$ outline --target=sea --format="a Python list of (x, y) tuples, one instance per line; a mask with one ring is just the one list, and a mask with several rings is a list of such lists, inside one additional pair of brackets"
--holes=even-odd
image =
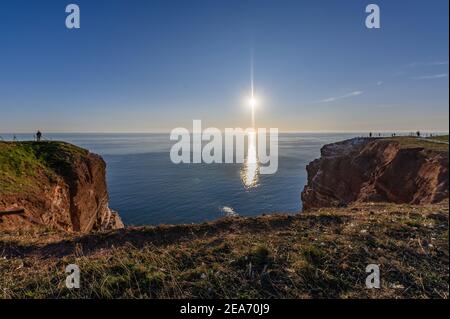
[[(320, 148), (326, 144), (363, 135), (358, 133), (280, 133), (278, 140), (278, 169), (275, 174), (265, 175), (248, 162), (231, 164), (184, 164), (174, 164), (170, 157), (170, 151), (175, 142), (170, 140), (170, 133), (107, 133), (80, 133), (44, 134), (45, 139), (65, 141), (87, 149), (102, 156), (107, 164), (107, 179), (111, 208), (119, 212), (125, 224), (130, 225), (182, 224), (204, 222), (231, 215), (240, 216), (256, 216), (264, 214), (277, 213), (295, 214), (301, 212), (302, 206), (300, 194), (307, 181), (306, 165), (320, 156)], [(29, 140), (33, 138), (33, 134), (16, 134), (17, 140)], [(2, 134), (1, 139), (9, 140), (13, 138), (11, 134)]]

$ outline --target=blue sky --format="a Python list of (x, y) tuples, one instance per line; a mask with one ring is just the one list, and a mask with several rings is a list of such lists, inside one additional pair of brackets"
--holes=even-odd
[[(448, 130), (449, 117), (448, 66), (448, 0), (368, 1), (232, 0), (138, 1), (113, 0), (31, 1), (14, 0), (0, 2), (0, 132), (30, 132), (39, 129), (49, 132), (133, 132), (169, 131), (177, 126), (190, 127), (193, 119), (202, 119), (205, 126), (226, 127), (248, 127), (251, 113), (245, 102), (250, 90), (250, 62), (253, 51), (256, 96), (259, 102), (256, 114), (257, 125), (261, 127), (277, 127), (283, 131), (337, 131)], [(70, 3), (79, 4), (81, 11), (81, 30), (70, 30), (65, 27), (65, 6)], [(381, 11), (381, 29), (366, 29), (365, 24), (365, 6), (370, 3), (379, 4)]]

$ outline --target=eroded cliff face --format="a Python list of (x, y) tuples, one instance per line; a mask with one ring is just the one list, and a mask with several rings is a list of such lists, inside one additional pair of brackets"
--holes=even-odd
[(397, 203), (422, 204), (435, 203), (448, 197), (448, 145), (446, 149), (429, 147), (429, 142), (418, 143), (419, 139), (411, 142), (408, 138), (390, 139), (378, 139), (356, 138), (347, 141), (326, 145), (321, 149), (321, 158), (315, 160), (307, 165), (308, 181), (301, 195), (304, 209), (323, 207), (333, 207), (344, 206), (352, 202), (382, 201)]
[(83, 232), (122, 228), (123, 224), (118, 214), (108, 207), (108, 195), (105, 174), (106, 165), (102, 158), (85, 150), (66, 143), (58, 142), (45, 142), (37, 143), (1, 143), (0, 148), (1, 169), (0, 174), (0, 226), (9, 227), (23, 227), (37, 225), (44, 225), (68, 231)]

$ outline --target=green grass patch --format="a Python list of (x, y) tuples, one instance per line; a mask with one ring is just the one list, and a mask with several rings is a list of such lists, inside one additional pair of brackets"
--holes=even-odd
[(15, 194), (19, 192), (31, 192), (40, 185), (39, 176), (44, 175), (51, 179), (56, 174), (69, 174), (74, 161), (89, 152), (68, 143), (62, 142), (0, 142), (0, 194)]

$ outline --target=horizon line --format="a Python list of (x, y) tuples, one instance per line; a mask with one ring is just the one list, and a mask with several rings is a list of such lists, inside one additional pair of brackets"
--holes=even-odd
[[(374, 130), (357, 131), (357, 130), (346, 131), (340, 130), (328, 130), (299, 131), (293, 130), (279, 131), (279, 133), (284, 134), (307, 133), (343, 133), (341, 134), (350, 133), (348, 134), (357, 133), (370, 133), (375, 134), (382, 133), (380, 134), (393, 133), (414, 133), (418, 131), (426, 133), (449, 133), (449, 131), (443, 130), (438, 130), (434, 129), (430, 130), (425, 129), (421, 130), (415, 129), (409, 130), (382, 130), (378, 131)], [(170, 134), (172, 131), (43, 131), (44, 134)], [(0, 138), (2, 134), (5, 135), (30, 134), (35, 134), (35, 132), (25, 131), (19, 132), (0, 132)]]

